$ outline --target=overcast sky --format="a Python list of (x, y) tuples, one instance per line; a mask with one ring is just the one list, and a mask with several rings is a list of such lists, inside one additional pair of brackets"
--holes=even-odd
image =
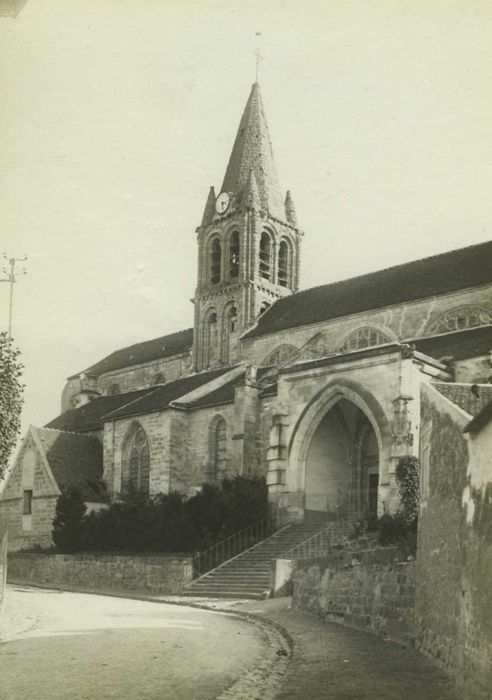
[[(28, 274), (15, 285), (14, 336), (24, 353), (26, 387), (24, 425), (41, 425), (57, 415), (64, 379), (120, 347), (191, 326), (196, 270), (196, 233), (210, 184), (220, 188), (236, 131), (255, 74), (255, 31), (262, 32), (260, 81), (281, 184), (292, 191), (304, 231), (301, 286), (305, 288), (490, 239), (490, 194), (492, 190), (492, 4), (487, 0), (319, 0), (226, 0), (29, 0), (17, 18), (0, 18), (0, 212), (0, 252), (29, 257)], [(0, 326), (7, 328), (7, 284), (0, 285)]]

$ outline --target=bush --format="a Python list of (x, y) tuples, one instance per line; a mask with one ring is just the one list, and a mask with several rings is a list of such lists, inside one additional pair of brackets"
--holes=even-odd
[(410, 522), (403, 513), (397, 513), (393, 515), (386, 513), (378, 520), (378, 540), (380, 544), (385, 545), (397, 544), (405, 555), (415, 555), (417, 546), (417, 523), (416, 519)]
[(186, 504), (185, 508), (190, 525), (197, 535), (200, 547), (203, 548), (222, 538), (247, 527), (254, 522), (267, 517), (267, 495), (268, 491), (265, 479), (261, 477), (236, 475), (230, 478), (225, 478), (220, 485), (204, 484), (201, 492), (192, 497)]
[(163, 494), (152, 497), (136, 494), (123, 501), (112, 504), (108, 509), (91, 514), (84, 519), (81, 529), (82, 546), (86, 550), (135, 552), (140, 551), (169, 552), (184, 551), (194, 544), (195, 536), (186, 522), (182, 497), (177, 493)]
[(80, 550), (82, 543), (82, 522), (86, 511), (86, 507), (81, 494), (76, 489), (69, 489), (61, 494), (57, 500), (53, 522), (52, 538), (57, 550), (63, 553), (70, 553)]
[(136, 493), (129, 496), (123, 501), (112, 503), (109, 508), (83, 517), (85, 510), (75, 509), (70, 520), (71, 506), (67, 506), (65, 496), (62, 502), (62, 512), (57, 514), (53, 539), (59, 551), (68, 552), (82, 549), (86, 551), (139, 552), (174, 552), (204, 549), (221, 539), (267, 516), (267, 486), (264, 478), (249, 476), (236, 476), (222, 480), (220, 485), (204, 484), (200, 492), (188, 500), (178, 493), (160, 494), (152, 497)]

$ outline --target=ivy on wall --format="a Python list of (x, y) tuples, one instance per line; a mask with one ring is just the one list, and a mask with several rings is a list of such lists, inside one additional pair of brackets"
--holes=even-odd
[(412, 523), (417, 521), (419, 508), (420, 484), (420, 464), (418, 458), (414, 456), (402, 456), (397, 465), (395, 474), (401, 502), (403, 514), (408, 523)]

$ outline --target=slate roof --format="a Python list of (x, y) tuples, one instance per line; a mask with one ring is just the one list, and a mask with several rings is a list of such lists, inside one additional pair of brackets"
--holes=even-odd
[(464, 427), (463, 432), (472, 433), (478, 432), (486, 425), (487, 425), (492, 418), (492, 400)]
[(419, 338), (408, 342), (415, 345), (417, 350), (438, 360), (443, 357), (450, 356), (457, 360), (474, 357), (487, 354), (492, 350), (492, 325), (487, 325), (446, 334), (424, 338)]
[[(242, 372), (240, 375), (235, 377), (215, 390), (210, 392), (194, 401), (184, 404), (180, 404), (191, 410), (210, 406), (233, 403), (234, 399), (235, 388), (244, 384), (245, 376), (245, 372)], [(272, 369), (271, 367), (258, 368), (257, 377), (259, 382), (266, 373)]]
[(305, 290), (278, 300), (259, 318), (256, 326), (242, 337), (252, 338), (279, 331), (329, 320), (394, 304), (420, 299), (492, 282), (492, 241), (490, 241), (392, 267), (353, 278)]
[(100, 440), (94, 436), (72, 433), (46, 428), (34, 428), (38, 437), (59, 488), (63, 491), (69, 488), (77, 489), (85, 500), (104, 502), (108, 501), (108, 496), (101, 482), (103, 474), (103, 449)]
[(69, 409), (48, 423), (45, 427), (61, 430), (78, 432), (91, 431), (96, 431), (102, 429), (104, 423), (103, 418), (106, 414), (119, 408), (156, 390), (155, 386), (150, 388), (119, 394), (104, 396), (95, 399), (77, 408)]
[(432, 384), (440, 393), (472, 416), (477, 416), (492, 400), (492, 385), (485, 384), (441, 383), (437, 382)]
[(171, 402), (230, 371), (231, 367), (226, 367), (206, 372), (190, 375), (157, 387), (153, 387), (151, 391), (137, 400), (114, 410), (106, 415), (106, 419), (111, 420), (133, 415), (139, 415), (166, 409)]
[[(169, 357), (189, 351), (193, 343), (193, 328), (181, 331), (139, 343), (117, 350), (87, 369), (83, 373), (95, 377), (104, 373)], [(79, 373), (69, 378), (78, 377)]]

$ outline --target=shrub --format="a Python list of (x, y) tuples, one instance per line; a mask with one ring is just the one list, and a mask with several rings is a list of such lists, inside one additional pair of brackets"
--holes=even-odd
[(415, 555), (417, 547), (417, 523), (416, 519), (410, 522), (403, 513), (397, 513), (393, 515), (386, 513), (378, 520), (378, 540), (380, 544), (385, 545), (397, 544), (404, 555)]
[(56, 503), (55, 514), (53, 521), (53, 526), (52, 537), (58, 551), (65, 553), (71, 553), (77, 551), (81, 548), (82, 540), (82, 521), (86, 511), (86, 507), (81, 494), (75, 489), (68, 489), (59, 496)]
[(267, 491), (266, 480), (262, 477), (237, 475), (230, 478), (226, 478), (218, 485), (204, 484), (201, 492), (197, 494), (188, 501), (185, 506), (189, 523), (197, 535), (202, 548), (207, 546), (218, 540), (246, 527), (258, 520), (266, 518), (267, 514)]
[(187, 500), (177, 492), (152, 496), (135, 493), (130, 495), (123, 501), (115, 502), (107, 509), (84, 516), (79, 509), (71, 521), (65, 513), (56, 514), (56, 537), (54, 530), (53, 538), (59, 551), (75, 551), (79, 549), (91, 551), (154, 552), (175, 552), (202, 549), (266, 516), (267, 512), (267, 489), (265, 479), (251, 476), (237, 476), (223, 480), (220, 485), (204, 484), (200, 493)]
[(151, 497), (139, 494), (133, 494), (124, 501), (112, 504), (108, 509), (91, 514), (84, 519), (81, 536), (84, 549), (100, 551), (118, 551), (135, 552), (140, 551), (169, 552), (183, 551), (193, 545), (195, 536), (185, 520), (182, 496), (178, 492)]

